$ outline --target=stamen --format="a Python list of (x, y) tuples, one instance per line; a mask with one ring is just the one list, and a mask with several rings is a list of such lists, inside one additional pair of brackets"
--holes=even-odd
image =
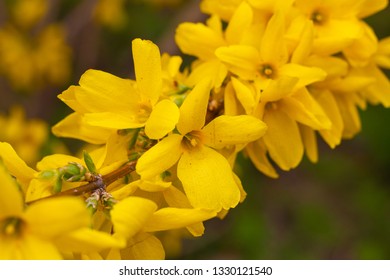
[(272, 66), (273, 65), (267, 64), (263, 64), (260, 69), (260, 73), (264, 78), (271, 79), (275, 78), (276, 74), (276, 72)]

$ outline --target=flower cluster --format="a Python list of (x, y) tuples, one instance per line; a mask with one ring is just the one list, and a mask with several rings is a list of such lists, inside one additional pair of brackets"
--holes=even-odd
[(44, 25), (42, 23), (48, 10), (48, 4), (46, 0), (16, 0), (3, 12), (9, 12), (10, 16), (8, 20), (0, 29), (0, 73), (6, 76), (12, 87), (18, 90), (35, 89), (47, 84), (62, 84), (69, 78), (70, 72), (70, 65), (71, 51), (65, 40), (65, 32), (62, 25), (55, 23)]
[(224, 97), (225, 114), (232, 115), (246, 114), (254, 116), (267, 123), (268, 131), (264, 137), (251, 143), (245, 148), (245, 152), (260, 171), (273, 178), (279, 176), (270, 160), (283, 170), (289, 170), (297, 166), (305, 153), (311, 161), (316, 162), (318, 157), (316, 135), (320, 135), (330, 147), (334, 148), (345, 138), (352, 138), (361, 128), (358, 109), (364, 109), (368, 103), (390, 106), (390, 83), (379, 67), (389, 68), (390, 41), (387, 37), (379, 42), (374, 32), (362, 19), (386, 7), (388, 0), (368, 1), (300, 1), (266, 1), (260, 0), (232, 1), (204, 0), (201, 5), (202, 10), (211, 16), (206, 23), (183, 23), (177, 28), (176, 41), (182, 51), (197, 58), (193, 64), (187, 81), (191, 84), (197, 83), (202, 76), (207, 75), (212, 78), (214, 94)]
[(360, 129), (358, 110), (368, 103), (390, 105), (390, 83), (379, 67), (390, 67), (390, 40), (378, 41), (373, 30), (361, 19), (386, 7), (387, 1), (363, 1), (239, 0), (233, 1), (203, 0), (201, 9), (210, 16), (206, 23), (183, 23), (177, 28), (176, 41), (182, 52), (197, 57), (190, 67), (182, 70), (182, 57), (161, 54), (158, 47), (149, 40), (133, 39), (132, 44), (135, 79), (126, 79), (98, 70), (88, 70), (80, 78), (79, 85), (71, 86), (58, 97), (74, 111), (51, 129), (56, 136), (76, 138), (89, 144), (81, 157), (57, 154), (45, 156), (33, 170), (17, 154), (9, 143), (0, 142), (0, 177), (4, 185), (0, 190), (0, 245), (7, 249), (1, 250), (0, 258), (135, 259), (162, 259), (166, 255), (158, 233), (184, 228), (195, 237), (204, 233), (203, 222), (214, 217), (223, 217), (245, 199), (246, 193), (233, 169), (238, 153), (245, 153), (260, 171), (271, 177), (278, 177), (275, 165), (287, 171), (299, 164), (305, 152), (312, 162), (318, 161), (316, 135), (320, 135), (333, 149), (344, 138), (353, 137)]

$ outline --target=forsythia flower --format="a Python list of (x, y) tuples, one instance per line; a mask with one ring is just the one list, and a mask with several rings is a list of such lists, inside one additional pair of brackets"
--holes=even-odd
[(6, 76), (13, 88), (17, 90), (28, 91), (32, 91), (40, 88), (47, 83), (57, 85), (64, 83), (69, 78), (70, 72), (70, 67), (71, 51), (65, 40), (65, 29), (60, 25), (55, 23), (43, 26), (39, 26), (48, 10), (49, 1), (45, 0), (18, 0), (4, 4), (11, 15), (8, 20), (0, 29), (0, 73)]
[(180, 108), (180, 117), (177, 126), (178, 134), (174, 133), (165, 138), (149, 150), (138, 160), (137, 171), (143, 179), (151, 179), (167, 170), (177, 162), (177, 175), (183, 185), (184, 190), (192, 206), (218, 210), (235, 207), (240, 200), (240, 191), (228, 161), (214, 149), (220, 149), (226, 146), (247, 143), (257, 139), (265, 133), (267, 127), (260, 121), (250, 116), (219, 116), (205, 126), (206, 115), (210, 89), (208, 82), (202, 81), (191, 91)]
[[(244, 151), (259, 170), (271, 177), (279, 176), (274, 165), (286, 171), (297, 166), (305, 153), (314, 163), (318, 158), (316, 137), (318, 133), (333, 149), (344, 138), (353, 137), (360, 129), (358, 110), (368, 103), (390, 106), (390, 83), (379, 67), (390, 67), (390, 39), (378, 40), (374, 31), (361, 19), (387, 6), (386, 0), (339, 1), (263, 0), (203, 0), (201, 10), (211, 15), (206, 23), (183, 23), (178, 27), (175, 39), (183, 52), (196, 57), (188, 69), (181, 70), (182, 57), (160, 54), (158, 47), (150, 41), (138, 39), (132, 40), (135, 80), (123, 79), (99, 70), (88, 70), (81, 77), (78, 86), (71, 86), (58, 97), (74, 111), (51, 129), (56, 135), (84, 140), (93, 145), (83, 154), (84, 159), (56, 154), (45, 157), (37, 165), (37, 171), (29, 167), (8, 143), (0, 143), (0, 157), (13, 179), (2, 168), (0, 174), (6, 184), (0, 215), (1, 241), (7, 242), (6, 258), (27, 257), (31, 255), (11, 255), (11, 248), (20, 245), (20, 252), (27, 252), (30, 244), (43, 244), (48, 251), (47, 258), (112, 259), (163, 259), (165, 255), (164, 244), (155, 232), (185, 229), (195, 237), (204, 234), (203, 222), (217, 216), (221, 218), (245, 198), (246, 193), (233, 170), (237, 154)], [(88, 229), (82, 222), (64, 221), (64, 231), (59, 235), (56, 227), (46, 235), (35, 217), (39, 208), (49, 212), (48, 204), (55, 211), (49, 217), (60, 211), (59, 221), (72, 217), (76, 213), (59, 207), (77, 200), (54, 196), (82, 195), (92, 216)], [(78, 200), (77, 211), (84, 212)], [(16, 188), (15, 181), (19, 184), (21, 191)]]
[[(99, 127), (105, 129), (120, 129), (137, 128), (145, 126), (145, 131), (148, 137), (152, 139), (158, 139), (164, 136), (174, 128), (179, 116), (179, 111), (176, 105), (168, 99), (164, 98), (160, 100), (162, 96), (162, 81), (161, 60), (158, 47), (151, 42), (137, 39), (133, 41), (133, 53), (136, 77), (136, 82), (126, 79), (122, 79), (105, 72), (94, 70), (87, 71), (81, 78), (78, 87), (73, 86), (59, 96), (64, 102), (68, 103), (72, 108), (76, 110), (76, 115), (82, 113), (82, 121), (88, 126)], [(53, 128), (53, 132), (61, 137), (64, 126), (70, 126), (69, 124), (73, 119), (72, 115)]]
[(70, 232), (78, 229), (82, 227), (88, 227), (90, 220), (89, 215), (80, 199), (71, 197), (55, 198), (51, 200), (42, 201), (25, 208), (23, 200), (23, 196), (16, 183), (6, 171), (1, 163), (0, 170), (1, 189), (0, 202), (0, 259), (62, 259), (61, 255), (55, 243), (56, 239)]
[(47, 140), (48, 136), (48, 126), (44, 121), (36, 119), (29, 120), (25, 119), (23, 108), (15, 106), (11, 108), (8, 116), (0, 115), (0, 125), (3, 129), (0, 133), (0, 141), (3, 141), (11, 143), (15, 149), (28, 164), (36, 163), (40, 156), (40, 151)]
[[(256, 116), (267, 124), (268, 130), (264, 137), (248, 145), (245, 150), (258, 169), (272, 177), (278, 176), (269, 158), (283, 170), (288, 170), (297, 166), (300, 162), (305, 151), (310, 160), (317, 161), (316, 131), (333, 148), (340, 143), (342, 138), (350, 138), (360, 130), (358, 107), (364, 108), (367, 101), (374, 104), (379, 103), (389, 107), (389, 85), (387, 79), (375, 63), (378, 44), (375, 34), (361, 19), (384, 8), (387, 4), (386, 0), (371, 1), (279, 1), (241, 0), (233, 1), (203, 0), (201, 6), (203, 11), (210, 14), (207, 26), (197, 23), (183, 23), (177, 28), (176, 41), (183, 52), (198, 57), (191, 67), (190, 77), (200, 69), (205, 73), (215, 73), (210, 79), (220, 79), (215, 85), (214, 93), (220, 92), (219, 85), (226, 85), (223, 89), (225, 114), (234, 115), (246, 114)], [(214, 65), (224, 64), (229, 71), (222, 76), (216, 71), (212, 71), (211, 61)], [(222, 29), (218, 17), (226, 21), (226, 28)], [(208, 71), (201, 68), (205, 65), (210, 65)], [(341, 51), (345, 57), (337, 56)]]

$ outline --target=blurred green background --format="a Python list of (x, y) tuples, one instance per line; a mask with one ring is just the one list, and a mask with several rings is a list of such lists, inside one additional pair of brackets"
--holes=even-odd
[[(231, 211), (224, 220), (215, 219), (205, 223), (206, 229), (204, 237), (183, 239), (181, 253), (168, 255), (168, 258), (197, 259), (390, 259), (390, 111), (380, 106), (375, 107), (369, 106), (366, 111), (361, 112), (362, 132), (352, 140), (346, 140), (333, 151), (320, 141), (319, 163), (313, 164), (304, 160), (297, 169), (287, 172), (280, 172), (280, 179), (270, 179), (259, 173), (247, 159), (240, 157), (236, 169), (248, 194), (246, 200)], [(60, 85), (49, 85), (28, 93), (13, 89), (4, 77), (0, 77), (0, 111), (6, 113), (12, 104), (22, 104), (26, 110), (27, 117), (44, 119), (52, 126), (72, 111), (55, 97), (71, 84), (77, 84), (82, 73), (90, 68), (100, 69), (122, 77), (133, 77), (131, 55), (131, 40), (137, 37), (154, 41), (162, 50), (172, 54), (179, 54), (173, 39), (176, 26), (182, 21), (203, 21), (206, 17), (200, 13), (198, 6), (200, 1), (118, 1), (125, 18), (119, 26), (94, 22), (91, 17), (92, 11), (98, 1), (53, 0), (48, 23), (58, 21), (67, 28), (67, 41), (72, 51), (72, 71), (70, 77)], [(367, 19), (379, 38), (390, 36), (390, 8)], [(0, 5), (0, 26), (5, 25), (7, 18), (6, 1)], [(71, 151), (76, 151), (81, 143), (71, 140), (63, 140)], [(42, 155), (51, 151), (42, 149)]]

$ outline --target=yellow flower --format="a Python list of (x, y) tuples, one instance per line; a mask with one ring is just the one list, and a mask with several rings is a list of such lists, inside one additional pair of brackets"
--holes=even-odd
[(13, 18), (17, 25), (27, 29), (31, 29), (37, 22), (41, 20), (46, 13), (48, 9), (48, 4), (46, 0), (17, 0), (12, 3), (11, 13)]
[(205, 126), (205, 120), (210, 89), (208, 81), (201, 81), (189, 94), (180, 108), (180, 117), (177, 126), (178, 134), (171, 134), (162, 140), (140, 157), (135, 170), (141, 175), (141, 179), (152, 179), (170, 168), (177, 162), (177, 174), (182, 184), (189, 201), (193, 207), (218, 210), (235, 207), (240, 200), (240, 191), (228, 161), (215, 149), (220, 149), (226, 146), (252, 142), (265, 134), (266, 127), (261, 121), (249, 116), (219, 116)]
[[(176, 105), (171, 101), (162, 95), (162, 81), (161, 60), (159, 51), (157, 46), (150, 41), (137, 39), (133, 40), (133, 53), (136, 78), (136, 82), (129, 80), (120, 78), (105, 72), (94, 70), (88, 70), (80, 79), (80, 86), (70, 88), (59, 96), (63, 101), (69, 104), (77, 113), (82, 115), (74, 115), (81, 123), (81, 125), (86, 124), (86, 128), (72, 129), (77, 133), (83, 130), (88, 133), (82, 133), (82, 135), (88, 134), (92, 126), (105, 129), (103, 133), (109, 129), (116, 130), (121, 129), (145, 127), (145, 131), (148, 137), (152, 139), (160, 139), (174, 128), (179, 115), (179, 111)], [(56, 125), (54, 131), (57, 135), (61, 136), (69, 131), (64, 126), (71, 126), (68, 119), (61, 123)]]
[(70, 63), (71, 51), (65, 42), (65, 36), (63, 28), (61, 26), (53, 24), (46, 27), (35, 37), (29, 37), (12, 26), (7, 23), (0, 31), (0, 70), (8, 79), (13, 87), (20, 90), (31, 90), (41, 87), (46, 83), (59, 85), (68, 79), (70, 72)]
[(6, 172), (2, 164), (0, 167), (0, 179), (2, 183), (0, 191), (1, 192), (0, 199), (0, 259), (61, 259), (62, 257), (59, 251), (55, 245), (55, 239), (65, 234), (83, 227), (88, 227), (90, 222), (90, 218), (84, 204), (80, 199), (66, 197), (47, 200), (38, 202), (26, 208), (24, 206), (22, 194), (19, 190), (14, 180)]
[(48, 136), (48, 126), (44, 121), (37, 119), (26, 119), (25, 117), (23, 107), (15, 106), (10, 109), (9, 116), (0, 115), (0, 125), (2, 129), (0, 133), (0, 141), (8, 142), (12, 144), (23, 159), (29, 164), (35, 164), (39, 158), (41, 149), (47, 140)]
[(335, 1), (335, 0), (324, 1), (320, 0), (309, 1), (301, 0), (296, 0), (294, 5), (308, 18), (312, 20), (316, 30), (313, 48), (313, 52), (318, 54), (327, 55), (333, 54), (342, 51), (356, 40), (361, 38), (364, 33), (364, 28), (359, 19), (374, 13), (384, 8), (387, 4), (387, 0), (362, 1), (346, 0)]
[(124, 0), (99, 0), (96, 5), (94, 9), (94, 16), (97, 21), (102, 24), (114, 28), (118, 28), (123, 26), (126, 22), (126, 15), (124, 11)]
[(236, 96), (247, 114), (253, 115), (264, 121), (268, 125), (268, 130), (264, 137), (254, 143), (249, 144), (246, 149), (250, 157), (258, 169), (272, 177), (277, 177), (276, 172), (266, 156), (267, 152), (274, 162), (283, 170), (288, 170), (297, 166), (303, 157), (304, 149), (308, 134), (302, 133), (302, 124), (317, 130), (326, 130), (331, 128), (331, 122), (321, 107), (306, 89), (306, 87), (325, 78), (326, 72), (319, 68), (302, 65), (298, 58), (311, 51), (310, 36), (310, 25), (307, 31), (309, 34), (308, 43), (303, 39), (290, 54), (284, 37), (285, 33), (285, 15), (281, 12), (277, 12), (270, 19), (264, 31), (259, 45), (234, 45), (226, 47), (221, 47), (216, 50), (216, 55), (226, 64), (231, 72), (241, 79), (231, 78), (231, 86), (225, 95), (232, 91)]
[(114, 236), (120, 239), (128, 240), (126, 248), (120, 250), (116, 249), (111, 250), (106, 258), (111, 259), (162, 259), (166, 256), (160, 240), (154, 236), (152, 232), (168, 230), (190, 226), (196, 223), (215, 217), (216, 212), (202, 209), (180, 208), (168, 207), (157, 209), (157, 205), (150, 200), (139, 197), (131, 196), (121, 201), (114, 206), (110, 213), (113, 226)]

